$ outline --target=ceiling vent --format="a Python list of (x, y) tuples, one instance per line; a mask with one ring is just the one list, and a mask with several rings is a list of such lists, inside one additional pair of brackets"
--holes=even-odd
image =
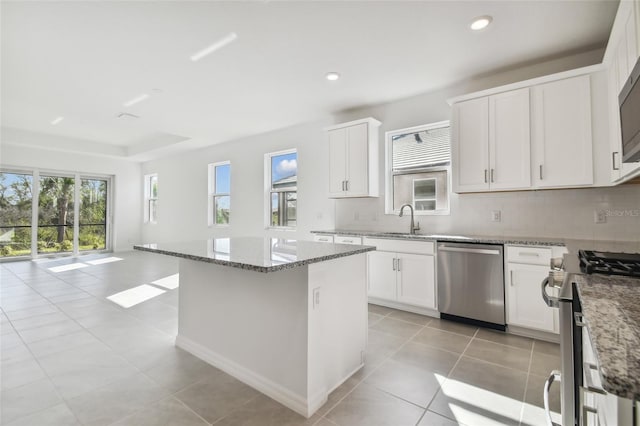
[(120, 120), (129, 121), (134, 120), (140, 118), (139, 116), (132, 114), (124, 112), (121, 112), (116, 115), (116, 118)]

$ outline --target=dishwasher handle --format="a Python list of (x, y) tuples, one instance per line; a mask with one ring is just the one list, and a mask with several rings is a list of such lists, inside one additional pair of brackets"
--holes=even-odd
[(477, 254), (496, 255), (500, 255), (502, 251), (498, 250), (484, 249), (462, 248), (446, 246), (438, 246), (438, 252), (453, 252), (468, 253)]

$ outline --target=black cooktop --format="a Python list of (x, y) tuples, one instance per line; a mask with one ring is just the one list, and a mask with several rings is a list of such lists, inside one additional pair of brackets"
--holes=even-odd
[(640, 253), (619, 253), (603, 252), (584, 250), (579, 250), (580, 267), (583, 272), (588, 274), (599, 273), (613, 275), (618, 275), (636, 277), (640, 277)]

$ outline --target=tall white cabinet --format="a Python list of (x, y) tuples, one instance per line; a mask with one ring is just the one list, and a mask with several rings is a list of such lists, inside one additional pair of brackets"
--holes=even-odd
[(590, 75), (584, 75), (539, 85), (532, 87), (532, 102), (533, 106), (532, 117), (533, 156), (534, 184), (536, 188), (554, 188), (566, 186), (583, 186), (593, 184), (593, 156), (591, 122)]
[(365, 197), (377, 197), (379, 193), (378, 172), (378, 135), (380, 122), (372, 118), (367, 118), (325, 128), (328, 134), (329, 152), (329, 197), (334, 198)]
[(454, 168), (454, 191), (459, 192), (469, 192), (512, 189), (527, 189), (530, 184), (529, 90), (525, 88), (462, 102), (455, 104), (453, 112), (454, 120), (453, 146)]

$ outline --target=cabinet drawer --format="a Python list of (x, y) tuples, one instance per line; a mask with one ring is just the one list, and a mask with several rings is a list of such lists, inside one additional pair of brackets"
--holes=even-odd
[(543, 248), (523, 246), (507, 246), (507, 261), (513, 263), (522, 263), (527, 264), (549, 266), (552, 255), (552, 249), (547, 247)]
[(314, 241), (319, 242), (333, 243), (334, 241), (334, 236), (332, 235), (314, 235)]
[(352, 236), (336, 235), (334, 238), (334, 243), (339, 244), (341, 244), (362, 245), (362, 237)]
[(424, 254), (433, 255), (435, 251), (435, 243), (431, 241), (422, 242), (424, 241), (410, 241), (402, 240), (384, 239), (364, 238), (363, 244), (366, 245), (375, 246), (380, 251), (384, 251), (402, 253)]

